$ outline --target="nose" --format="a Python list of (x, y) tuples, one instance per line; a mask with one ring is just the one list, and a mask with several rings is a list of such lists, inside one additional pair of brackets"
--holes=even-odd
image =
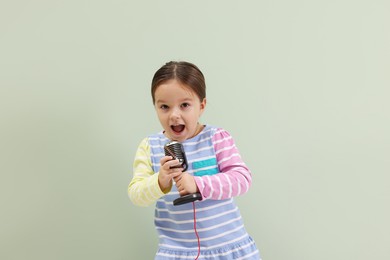
[(172, 109), (170, 116), (171, 119), (176, 119), (180, 118), (180, 110), (176, 108)]

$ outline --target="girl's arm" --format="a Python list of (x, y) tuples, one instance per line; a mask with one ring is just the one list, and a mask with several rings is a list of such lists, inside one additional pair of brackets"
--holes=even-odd
[(222, 129), (218, 129), (214, 136), (212, 137), (218, 165), (220, 172), (214, 175), (196, 176), (194, 178), (199, 190), (202, 195), (203, 199), (210, 199), (219, 200), (231, 198), (245, 193), (248, 191), (252, 181), (251, 173), (243, 161), (233, 140), (229, 133)]
[(149, 143), (146, 137), (140, 144), (137, 150), (133, 166), (133, 177), (128, 187), (128, 195), (130, 199), (135, 205), (140, 206), (148, 206), (154, 202), (161, 197), (165, 195), (161, 190), (158, 183), (158, 173), (155, 174), (152, 168), (152, 163), (150, 157), (150, 148)]

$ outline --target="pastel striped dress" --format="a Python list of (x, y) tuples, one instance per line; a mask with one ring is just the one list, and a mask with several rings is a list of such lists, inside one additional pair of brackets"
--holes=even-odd
[[(241, 158), (233, 139), (227, 131), (207, 125), (198, 135), (183, 142), (184, 148), (188, 162), (187, 172), (194, 175), (203, 200), (195, 202), (197, 231), (200, 239), (200, 255), (198, 259), (212, 259), (216, 260), (237, 259), (260, 260), (260, 254), (254, 242), (245, 229), (239, 210), (235, 204), (233, 198), (248, 191), (251, 184), (251, 174)], [(194, 229), (194, 217), (193, 204), (189, 203), (177, 206), (173, 206), (173, 200), (180, 196), (174, 184), (170, 190), (161, 191), (158, 184), (158, 175), (161, 157), (164, 156), (164, 145), (170, 141), (161, 132), (144, 139), (138, 148), (134, 163), (134, 175), (128, 190), (129, 196), (135, 205), (146, 206), (156, 202), (155, 217), (155, 224), (159, 237), (159, 247), (154, 260), (195, 259), (198, 253), (198, 241)]]

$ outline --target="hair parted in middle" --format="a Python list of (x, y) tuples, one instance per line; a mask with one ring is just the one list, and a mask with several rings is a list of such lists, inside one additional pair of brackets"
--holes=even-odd
[(199, 98), (201, 103), (206, 96), (206, 85), (204, 76), (200, 69), (195, 65), (189, 62), (183, 61), (171, 61), (168, 62), (155, 72), (151, 85), (151, 92), (153, 103), (155, 105), (155, 92), (159, 85), (163, 84), (167, 81), (174, 79), (178, 81), (182, 84), (187, 86), (193, 91), (194, 91)]

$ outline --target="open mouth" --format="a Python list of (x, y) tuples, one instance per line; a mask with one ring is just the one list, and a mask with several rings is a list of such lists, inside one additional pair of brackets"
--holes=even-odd
[(182, 133), (180, 132), (184, 131), (185, 127), (186, 126), (181, 124), (179, 125), (171, 125), (171, 129), (176, 133)]

